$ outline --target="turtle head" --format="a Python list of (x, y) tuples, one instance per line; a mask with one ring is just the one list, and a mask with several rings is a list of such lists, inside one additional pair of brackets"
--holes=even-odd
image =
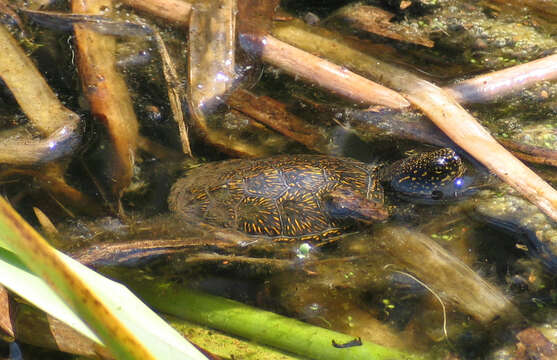
[(463, 176), (465, 168), (459, 155), (453, 150), (449, 148), (445, 148), (430, 152), (424, 153), (404, 159), (394, 163), (389, 169), (387, 179), (392, 189), (401, 195), (415, 200), (429, 202), (435, 202), (441, 200), (448, 200), (460, 197), (468, 191), (473, 179), (468, 176)]

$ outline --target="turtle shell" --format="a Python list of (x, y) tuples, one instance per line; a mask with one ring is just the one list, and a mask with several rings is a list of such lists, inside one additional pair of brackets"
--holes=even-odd
[(175, 183), (169, 196), (169, 208), (186, 220), (199, 220), (214, 226), (238, 230), (248, 234), (271, 238), (280, 241), (298, 240), (317, 241), (341, 234), (350, 224), (346, 221), (333, 216), (327, 211), (324, 196), (337, 188), (356, 196), (383, 203), (383, 190), (377, 178), (376, 167), (352, 159), (313, 155), (291, 155), (252, 160), (240, 159), (211, 163), (189, 170), (186, 175)]

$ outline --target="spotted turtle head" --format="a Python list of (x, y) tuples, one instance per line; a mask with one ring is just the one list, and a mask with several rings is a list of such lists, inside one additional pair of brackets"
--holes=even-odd
[(424, 153), (404, 159), (393, 164), (389, 169), (389, 181), (391, 188), (399, 194), (405, 197), (424, 202), (432, 202), (455, 199), (464, 196), (468, 192), (473, 181), (471, 177), (467, 176), (463, 176), (465, 168), (459, 155), (453, 150), (449, 148), (445, 148), (430, 152)]

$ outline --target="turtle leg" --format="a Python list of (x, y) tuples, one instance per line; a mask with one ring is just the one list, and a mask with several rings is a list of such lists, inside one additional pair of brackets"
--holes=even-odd
[(339, 187), (322, 195), (322, 201), (328, 214), (334, 219), (343, 220), (356, 220), (362, 222), (369, 223), (387, 219), (389, 215), (382, 202), (369, 199), (362, 195), (356, 192), (352, 189)]

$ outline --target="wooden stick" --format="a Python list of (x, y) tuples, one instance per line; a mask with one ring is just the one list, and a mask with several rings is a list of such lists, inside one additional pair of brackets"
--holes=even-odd
[(189, 16), (191, 11), (192, 5), (186, 1), (176, 0), (166, 0), (162, 1), (156, 0), (122, 0), (123, 3), (133, 8), (166, 20), (175, 23), (180, 26), (188, 26), (189, 22)]
[(257, 96), (249, 91), (240, 89), (233, 92), (228, 99), (228, 105), (241, 112), (264, 124), (287, 137), (299, 142), (309, 149), (325, 154), (330, 153), (329, 138), (321, 128), (308, 123), (288, 112), (283, 104), (269, 97), (263, 96)]
[(555, 54), (533, 61), (475, 77), (444, 88), (444, 90), (448, 93), (460, 103), (483, 102), (493, 100), (497, 98), (529, 87), (540, 81), (544, 80), (549, 81), (557, 79), (557, 54)]
[(262, 56), (263, 60), (292, 74), (319, 85), (333, 92), (346, 97), (357, 102), (382, 105), (397, 109), (408, 107), (409, 103), (396, 92), (356, 74), (344, 67), (335, 64), (284, 42), (272, 36), (265, 36)]
[[(83, 25), (76, 24), (74, 27), (78, 58), (78, 67), (84, 90), (90, 104), (93, 115), (105, 125), (111, 138), (115, 154), (109, 166), (112, 193), (117, 200), (131, 181), (138, 135), (138, 124), (125, 81), (117, 70), (115, 57), (116, 41), (113, 37), (99, 34)], [(93, 14), (106, 13), (106, 9), (112, 9), (112, 4), (110, 0), (91, 0), (87, 1), (73, 0), (72, 5), (72, 12), (86, 14)]]
[(2, 138), (0, 142), (0, 163), (27, 165), (51, 161), (73, 153), (81, 141), (80, 119), (78, 115), (64, 106), (36, 68), (34, 64), (4, 26), (0, 26), (0, 77), (9, 89), (34, 128), (38, 130), (45, 138), (39, 139), (31, 138), (26, 136)]

